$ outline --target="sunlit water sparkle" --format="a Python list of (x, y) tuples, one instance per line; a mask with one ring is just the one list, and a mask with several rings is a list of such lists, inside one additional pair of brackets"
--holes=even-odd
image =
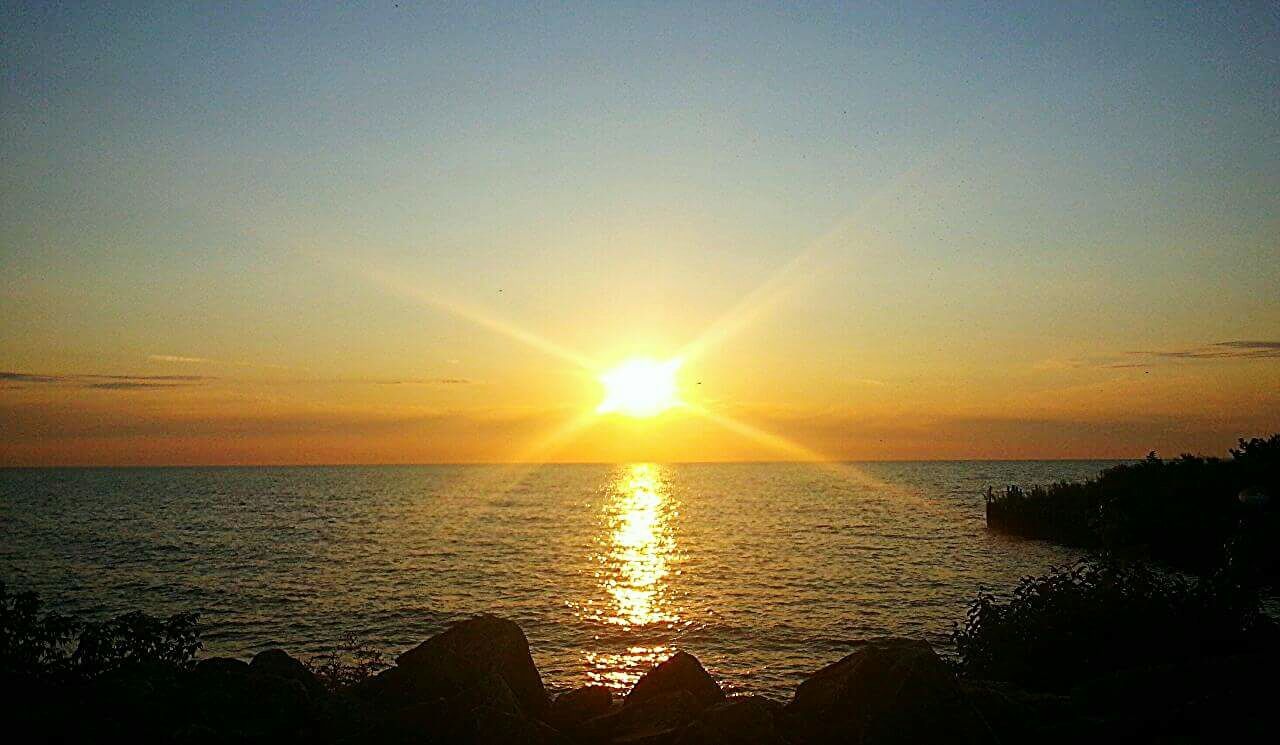
[(525, 629), (543, 677), (555, 689), (597, 682), (622, 688), (675, 649), (691, 650), (728, 686), (783, 697), (806, 674), (842, 655), (853, 640), (876, 634), (919, 635), (941, 645), (978, 588), (1006, 588), (1023, 575), (1072, 560), (1075, 552), (1044, 543), (1003, 538), (985, 531), (981, 492), (986, 486), (1083, 478), (1097, 473), (1107, 462), (868, 463), (833, 469), (807, 464), (543, 466), (521, 474), (513, 484), (502, 466), (0, 470), (0, 577), (15, 589), (36, 589), (59, 610), (97, 616), (138, 608), (157, 613), (193, 610), (204, 614), (206, 654), (245, 655), (276, 644), (303, 656), (321, 651), (350, 630), (387, 651), (403, 650), (460, 618), (487, 611), (514, 619)]

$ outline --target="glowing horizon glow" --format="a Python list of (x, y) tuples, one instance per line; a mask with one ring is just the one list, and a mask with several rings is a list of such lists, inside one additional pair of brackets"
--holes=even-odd
[(650, 418), (681, 404), (675, 376), (682, 363), (681, 359), (658, 361), (647, 358), (632, 358), (621, 363), (600, 375), (599, 380), (605, 389), (605, 397), (596, 409), (597, 414), (621, 414), (635, 418)]

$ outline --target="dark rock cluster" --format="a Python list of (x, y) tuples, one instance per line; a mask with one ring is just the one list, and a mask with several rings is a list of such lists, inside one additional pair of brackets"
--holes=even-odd
[(787, 705), (756, 696), (728, 696), (694, 656), (680, 651), (643, 675), (626, 695), (616, 699), (610, 689), (594, 685), (548, 697), (519, 627), (494, 616), (481, 616), (456, 625), (397, 658), (396, 665), (355, 688), (350, 694), (375, 711), (372, 727), (358, 734), (359, 741), (425, 741), (484, 743), (608, 743), (692, 745), (735, 743), (758, 745), (841, 742), (864, 743), (924, 742), (944, 738), (952, 742), (993, 742), (995, 736), (959, 686), (953, 673), (925, 642), (889, 638), (866, 641), (845, 658), (821, 670), (801, 685)]
[[(1171, 722), (1175, 672), (1147, 672), (1145, 678), (1098, 682), (1082, 696), (1033, 693), (1002, 684), (960, 680), (925, 641), (878, 637), (857, 643), (847, 656), (815, 672), (799, 685), (789, 703), (756, 696), (729, 696), (693, 655), (680, 651), (645, 673), (625, 696), (596, 685), (549, 695), (533, 662), (524, 632), (511, 621), (484, 614), (459, 623), (396, 658), (395, 665), (343, 690), (328, 690), (306, 665), (279, 649), (261, 652), (250, 661), (208, 657), (187, 670), (122, 668), (78, 688), (34, 688), (10, 693), (10, 727), (24, 730), (14, 742), (88, 742), (109, 741), (199, 743), (426, 743), (568, 745), (789, 745), (927, 743), (1075, 742), (1121, 733), (1135, 743), (1163, 734), (1203, 736), (1203, 721), (1221, 722), (1217, 734), (1247, 735), (1255, 730), (1205, 707), (1217, 687), (1233, 702), (1243, 695), (1221, 681), (1247, 679), (1241, 670), (1217, 667), (1196, 672), (1205, 690)], [(1136, 692), (1152, 692), (1140, 706)]]

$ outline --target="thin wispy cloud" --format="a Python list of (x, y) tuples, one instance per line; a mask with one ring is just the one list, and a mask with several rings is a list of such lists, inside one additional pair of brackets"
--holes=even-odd
[(73, 379), (120, 381), (143, 382), (194, 382), (216, 379), (210, 376), (188, 375), (112, 375), (87, 374), (68, 376)]
[(164, 354), (151, 354), (146, 358), (150, 361), (154, 362), (180, 364), (200, 364), (250, 368), (282, 370), (290, 370), (297, 369), (284, 365), (265, 363), (255, 363), (240, 361), (231, 361), (195, 356)]
[(1248, 358), (1280, 358), (1280, 341), (1263, 341), (1235, 340), (1216, 343), (1196, 348), (1181, 350), (1141, 351), (1132, 354), (1175, 359), (1219, 359)]
[(134, 381), (114, 381), (112, 382), (89, 383), (82, 386), (86, 388), (101, 390), (128, 390), (182, 387), (192, 385), (188, 383), (164, 382)]
[(60, 382), (60, 378), (56, 376), (39, 375), (26, 373), (0, 371), (0, 380), (33, 383), (51, 383)]
[(286, 386), (454, 386), (477, 385), (486, 382), (468, 378), (460, 377), (395, 378), (354, 378), (306, 378), (284, 379), (269, 381), (269, 385)]
[(1232, 340), (1183, 349), (1130, 351), (1120, 355), (1105, 355), (1083, 358), (1044, 360), (1034, 366), (1037, 370), (1049, 370), (1069, 368), (1132, 369), (1137, 368), (1149, 368), (1153, 365), (1172, 360), (1201, 360), (1205, 361), (1239, 359), (1280, 359), (1280, 341), (1248, 340)]
[(182, 363), (196, 364), (203, 363), (215, 363), (211, 359), (200, 357), (183, 356), (173, 355), (154, 354), (148, 356), (148, 359), (157, 362)]
[(9, 389), (17, 389), (32, 386), (63, 386), (102, 390), (131, 390), (173, 388), (199, 385), (217, 378), (195, 375), (135, 375), (113, 374), (39, 374), (10, 371), (0, 371), (0, 380), (15, 384), (4, 386)]
[(469, 385), (476, 382), (466, 378), (448, 377), (441, 377), (437, 378), (372, 381), (378, 384), (385, 385)]

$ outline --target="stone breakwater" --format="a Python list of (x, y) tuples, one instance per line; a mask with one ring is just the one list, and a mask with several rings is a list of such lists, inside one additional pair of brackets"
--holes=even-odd
[(525, 633), (514, 623), (488, 614), (458, 623), (398, 656), (389, 668), (334, 690), (298, 659), (277, 648), (258, 653), (249, 662), (225, 657), (206, 658), (189, 667), (140, 662), (117, 667), (91, 679), (21, 678), (10, 672), (0, 674), (0, 689), (6, 690), (6, 733), (13, 742), (323, 743), (425, 743), (569, 745), (710, 745), (717, 742), (768, 745), (931, 743), (1073, 743), (1095, 739), (1146, 742), (1251, 741), (1270, 729), (1275, 654), (1204, 657), (1180, 664), (1120, 671), (1063, 694), (1029, 692), (1003, 684), (960, 679), (926, 642), (902, 638), (873, 638), (854, 644), (848, 655), (810, 674), (785, 702), (754, 695), (728, 696), (693, 654), (678, 652), (646, 672), (624, 696), (595, 685), (550, 695), (531, 656)]
[[(961, 685), (949, 668), (924, 641), (898, 638), (869, 639), (847, 656), (817, 671), (797, 688), (790, 703), (757, 696), (727, 696), (694, 655), (680, 651), (651, 669), (622, 697), (605, 687), (589, 686), (550, 696), (533, 661), (525, 635), (515, 623), (487, 614), (458, 623), (397, 657), (393, 666), (341, 692), (328, 694), (303, 664), (278, 649), (260, 653), (249, 663), (220, 657), (200, 661), (190, 673), (216, 695), (239, 702), (227, 721), (240, 717), (257, 728), (236, 733), (247, 739), (392, 743), (611, 743), (692, 745), (715, 743), (812, 743), (1001, 742), (988, 720), (991, 701)], [(225, 734), (206, 724), (198, 733), (211, 742)]]

